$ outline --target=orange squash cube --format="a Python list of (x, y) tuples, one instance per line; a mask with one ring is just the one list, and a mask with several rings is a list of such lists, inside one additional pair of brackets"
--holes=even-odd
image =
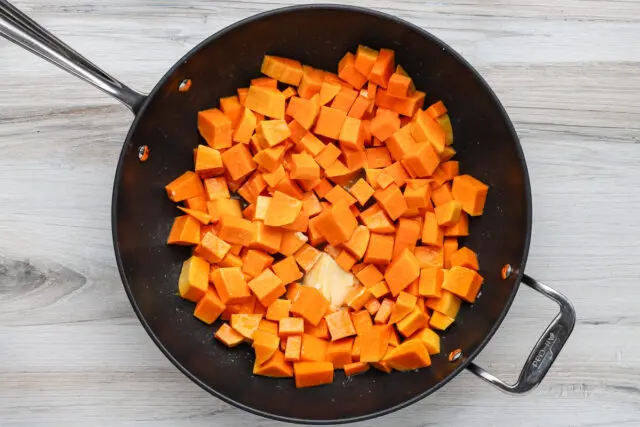
[(341, 369), (352, 362), (352, 358), (351, 356), (354, 338), (343, 338), (343, 339), (331, 341), (328, 346), (325, 357), (326, 360), (332, 363), (335, 369)]
[(292, 302), (291, 313), (295, 315), (303, 318), (312, 325), (317, 325), (324, 316), (329, 307), (330, 303), (321, 292), (314, 288), (306, 286), (301, 286)]
[(218, 223), (223, 216), (230, 216), (238, 218), (242, 218), (243, 216), (239, 200), (227, 198), (219, 198), (214, 200), (206, 202), (206, 204), (211, 223)]
[(364, 286), (369, 288), (380, 282), (384, 280), (383, 274), (373, 265), (368, 265), (365, 267), (357, 273), (356, 272), (356, 277)]
[(354, 260), (361, 260), (364, 256), (369, 243), (370, 237), (370, 230), (365, 226), (359, 225), (355, 230), (352, 235), (350, 239), (346, 242), (344, 244), (345, 249), (354, 257)]
[(417, 219), (399, 218), (394, 244), (393, 257), (395, 260), (406, 248), (413, 254), (418, 240), (420, 239), (422, 226), (421, 221)]
[(300, 141), (300, 145), (310, 154), (315, 157), (319, 155), (323, 150), (325, 148), (325, 144), (312, 133), (308, 131)]
[(375, 64), (378, 57), (378, 51), (363, 45), (358, 45), (357, 52), (355, 58), (355, 67), (359, 72), (365, 76), (369, 76), (370, 73)]
[(293, 282), (297, 281), (303, 277), (303, 273), (299, 269), (294, 257), (293, 256), (289, 256), (278, 262), (273, 265), (273, 269), (275, 273), (282, 281), (286, 285)]
[(325, 72), (322, 70), (315, 69), (309, 66), (303, 65), (303, 76), (300, 84), (298, 88), (298, 93), (300, 97), (307, 99), (311, 99), (315, 95), (320, 93), (322, 83), (324, 79)]
[(256, 296), (263, 306), (267, 307), (274, 303), (278, 298), (286, 293), (286, 289), (281, 279), (273, 273), (270, 269), (266, 269), (261, 274), (250, 281), (247, 285)]
[(440, 354), (440, 337), (437, 333), (432, 330), (428, 328), (423, 329), (418, 331), (411, 336), (408, 340), (419, 340), (426, 348), (429, 354), (429, 355)]
[(223, 198), (228, 199), (230, 195), (227, 182), (224, 177), (213, 177), (215, 178), (204, 179), (204, 186), (206, 193), (207, 199), (211, 201)]
[(301, 361), (324, 361), (326, 357), (326, 353), (329, 343), (329, 342), (324, 339), (319, 338), (313, 335), (307, 334), (303, 334), (302, 338), (301, 355)]
[(355, 56), (349, 52), (343, 58), (338, 65), (338, 74), (341, 79), (349, 83), (350, 85), (359, 90), (365, 85), (367, 81), (367, 77), (358, 71), (355, 66)]
[(412, 85), (412, 80), (410, 77), (397, 73), (393, 73), (389, 80), (387, 89), (389, 94), (394, 95), (400, 97), (406, 97), (409, 93), (410, 88)]
[(371, 366), (367, 363), (363, 362), (355, 362), (345, 365), (343, 368), (346, 376), (352, 376), (364, 373), (368, 371), (370, 367)]
[(225, 268), (219, 268), (213, 271), (212, 275), (212, 281), (221, 300), (224, 304), (237, 304), (245, 302), (251, 298), (251, 294), (244, 277), (241, 268), (237, 267), (229, 267)]
[(361, 335), (365, 332), (372, 328), (373, 324), (370, 314), (364, 310), (359, 311), (351, 313), (351, 319), (355, 329), (357, 335)]
[(424, 267), (426, 268), (421, 268), (419, 284), (419, 295), (426, 297), (439, 298), (442, 296), (442, 285), (444, 278), (443, 269), (436, 267)]
[(430, 187), (426, 185), (415, 187), (407, 185), (404, 191), (404, 197), (407, 204), (408, 209), (421, 209), (426, 208), (430, 205), (431, 192)]
[(449, 291), (443, 290), (442, 293), (442, 297), (438, 298), (427, 298), (425, 305), (429, 308), (433, 310), (441, 313), (446, 315), (451, 318), (455, 318), (458, 312), (461, 305), (461, 300), (455, 295)]
[(397, 295), (414, 281), (420, 277), (420, 265), (414, 254), (407, 249), (405, 249), (388, 267), (385, 273), (385, 280), (393, 296)]
[(232, 348), (237, 346), (244, 341), (244, 337), (232, 328), (226, 323), (223, 323), (219, 329), (215, 332), (215, 338), (220, 341), (228, 347)]
[(361, 344), (360, 362), (379, 362), (383, 357), (387, 351), (390, 335), (390, 329), (388, 325), (376, 325), (362, 335)]
[(252, 249), (247, 250), (242, 259), (243, 261), (242, 269), (243, 273), (248, 274), (253, 277), (257, 277), (261, 273), (267, 268), (273, 264), (274, 259), (269, 255), (263, 251)]
[(290, 176), (291, 178), (301, 180), (313, 180), (320, 179), (321, 175), (319, 166), (311, 155), (305, 152), (291, 155), (292, 166)]
[[(341, 150), (331, 143), (328, 143), (319, 154), (315, 156), (315, 160), (322, 168), (326, 170), (335, 163), (341, 154)], [(321, 194), (317, 196), (322, 197)]]
[(170, 200), (174, 202), (178, 202), (195, 197), (201, 196), (205, 194), (204, 188), (202, 182), (196, 173), (191, 171), (187, 171), (179, 177), (174, 180), (165, 187), (166, 192)]
[(439, 227), (436, 216), (434, 212), (426, 212), (424, 217), (422, 234), (421, 238), (423, 243), (429, 245), (442, 247), (444, 239), (442, 229)]
[(302, 340), (302, 336), (297, 335), (295, 336), (291, 336), (287, 337), (286, 341), (285, 354), (284, 352), (285, 357), (285, 361), (290, 362), (300, 362)]
[(298, 87), (301, 81), (303, 73), (301, 62), (295, 60), (275, 56), (265, 55), (261, 68), (261, 72), (266, 75), (283, 83)]
[(335, 185), (330, 191), (325, 194), (324, 198), (328, 201), (333, 205), (334, 205), (341, 201), (349, 205), (350, 206), (356, 203), (356, 199), (349, 194), (345, 189), (338, 185)]
[(185, 245), (196, 245), (200, 243), (200, 233), (201, 227), (200, 222), (189, 215), (183, 215), (175, 218), (166, 244)]
[(414, 307), (411, 313), (410, 313), (396, 324), (396, 328), (399, 333), (404, 337), (408, 337), (418, 330), (424, 328), (429, 322), (429, 316), (424, 312), (417, 307)]
[[(470, 303), (474, 303), (479, 290), (483, 282), (483, 278), (474, 270), (459, 266), (453, 266), (445, 276), (442, 286), (442, 289), (450, 292)], [(450, 315), (450, 317), (455, 317), (455, 315)]]
[(285, 109), (286, 99), (284, 95), (276, 89), (252, 85), (249, 89), (245, 102), (245, 107), (255, 112), (274, 119), (285, 119)]
[(260, 221), (253, 221), (254, 231), (253, 238), (249, 246), (250, 248), (255, 249), (263, 250), (271, 254), (275, 254), (279, 251), (283, 235), (283, 229), (276, 227), (272, 227), (265, 225)]
[(301, 318), (286, 317), (279, 319), (279, 333), (280, 337), (290, 337), (295, 335), (299, 335), (301, 336), (304, 332), (304, 319)]
[(443, 204), (435, 207), (435, 214), (438, 225), (444, 227), (452, 225), (456, 223), (459, 219), (462, 207), (460, 203), (455, 200), (453, 200)]
[(179, 293), (182, 298), (195, 302), (197, 302), (203, 297), (204, 297), (208, 289), (209, 263), (203, 259), (196, 256), (193, 256), (186, 260), (183, 264), (178, 283)]
[(226, 307), (222, 302), (213, 288), (209, 287), (206, 293), (197, 303), (194, 312), (194, 316), (205, 323), (210, 325), (220, 316)]
[[(356, 335), (356, 331), (348, 311), (346, 310), (339, 310), (335, 312), (327, 315), (325, 317), (332, 341), (340, 340), (340, 339)], [(349, 353), (350, 355), (350, 348)]]
[(369, 288), (374, 298), (380, 299), (390, 293), (390, 290), (388, 286), (385, 281), (381, 281), (374, 285)]
[(254, 223), (245, 219), (228, 215), (222, 215), (219, 224), (219, 229), (218, 236), (222, 239), (231, 244), (247, 246), (253, 241), (256, 230)]
[(445, 330), (453, 323), (455, 319), (437, 311), (433, 313), (433, 314), (429, 322), (429, 324), (432, 328), (440, 330)]
[(217, 150), (208, 146), (200, 145), (196, 148), (195, 163), (195, 172), (203, 179), (223, 174), (224, 170), (224, 166), (223, 166), (220, 152)]
[(370, 264), (386, 264), (390, 262), (392, 258), (394, 241), (394, 236), (386, 235), (375, 233), (371, 233), (368, 247), (364, 257), (364, 262)]
[(370, 81), (386, 89), (388, 86), (389, 80), (395, 69), (395, 52), (390, 49), (381, 49), (368, 77)]
[(269, 204), (264, 221), (266, 225), (273, 226), (281, 226), (291, 224), (296, 220), (302, 209), (302, 201), (280, 191), (275, 191), (274, 195)]
[(375, 191), (364, 179), (360, 178), (350, 189), (350, 193), (354, 196), (360, 205), (360, 206), (364, 206), (374, 193)]
[(348, 113), (352, 106), (358, 96), (358, 92), (350, 88), (342, 87), (336, 96), (335, 96), (331, 105), (331, 108), (335, 108), (344, 111)]
[(382, 208), (377, 203), (372, 206), (360, 214), (360, 219), (365, 226), (373, 233), (388, 234), (395, 232), (395, 227)]
[(285, 120), (264, 120), (259, 123), (257, 127), (257, 132), (259, 132), (267, 146), (261, 148), (266, 148), (275, 146), (285, 141), (291, 136), (291, 132)]
[(221, 239), (211, 232), (206, 232), (202, 240), (194, 250), (194, 254), (204, 259), (211, 264), (219, 263), (227, 254), (231, 248), (231, 245)]
[(316, 226), (318, 230), (327, 240), (332, 246), (337, 246), (343, 243), (349, 239), (357, 227), (357, 220), (349, 208), (348, 204), (343, 201), (339, 201), (326, 211), (314, 218), (317, 221)]
[(360, 310), (372, 296), (370, 290), (365, 287), (356, 287), (349, 291), (345, 298), (345, 302), (349, 308), (355, 311)]
[(389, 355), (385, 357), (385, 361), (390, 367), (399, 371), (408, 371), (430, 366), (431, 362), (430, 357), (425, 346), (420, 342), (416, 340), (411, 340), (403, 343), (392, 351)]
[(394, 183), (383, 189), (375, 190), (374, 197), (392, 220), (396, 220), (405, 213), (408, 209), (406, 201), (401, 191), (397, 185)]
[(347, 113), (341, 110), (328, 107), (322, 106), (316, 123), (314, 132), (319, 135), (336, 140), (338, 139), (344, 123), (347, 117)]
[(296, 388), (301, 388), (317, 386), (319, 385), (332, 383), (333, 381), (334, 368), (332, 362), (298, 362), (294, 364), (294, 375)]
[(253, 374), (258, 375), (276, 378), (285, 378), (293, 376), (293, 369), (290, 363), (287, 363), (282, 352), (278, 350), (271, 358), (262, 364), (254, 363)]
[(413, 137), (418, 143), (427, 142), (431, 143), (437, 153), (441, 153), (443, 151), (446, 144), (446, 135), (442, 127), (423, 110), (418, 110), (415, 121), (412, 124), (411, 132)]
[(329, 81), (325, 79), (321, 84), (321, 88), (319, 94), (319, 105), (326, 105), (334, 99), (341, 90), (343, 86), (338, 82)]
[(403, 159), (402, 163), (413, 176), (421, 178), (430, 177), (436, 169), (440, 161), (440, 159), (432, 144), (426, 142), (418, 143)]
[(295, 252), (294, 257), (299, 266), (306, 272), (309, 272), (320, 258), (322, 253), (317, 249), (310, 245), (303, 243), (301, 247)]
[(455, 237), (445, 237), (443, 245), (443, 252), (444, 269), (451, 269), (451, 257), (458, 249), (458, 239)]
[(232, 122), (223, 112), (216, 108), (205, 110), (198, 112), (198, 130), (209, 146), (215, 149), (222, 149), (231, 147), (232, 143), (232, 133), (233, 131)]
[(364, 147), (364, 131), (361, 120), (351, 117), (346, 117), (340, 131), (338, 139), (345, 147), (352, 149), (358, 149)]
[(226, 170), (234, 181), (243, 178), (255, 170), (257, 166), (255, 161), (253, 159), (248, 147), (244, 144), (237, 144), (222, 153), (221, 157)]
[(463, 211), (472, 216), (477, 216), (482, 215), (488, 191), (488, 186), (469, 175), (461, 175), (453, 178), (452, 193), (453, 198), (461, 204)]
[(451, 265), (465, 267), (474, 270), (479, 271), (479, 266), (477, 255), (472, 250), (466, 247), (462, 247), (451, 255)]
[(230, 322), (231, 326), (236, 332), (240, 333), (246, 341), (252, 341), (255, 333), (259, 330), (259, 325), (262, 319), (262, 315), (258, 314), (249, 314), (241, 313), (237, 314), (233, 313), (231, 316)]
[(262, 330), (258, 330), (254, 332), (252, 346), (254, 349), (256, 357), (255, 362), (257, 364), (262, 364), (271, 358), (279, 348), (280, 343), (280, 339), (278, 336)]
[(288, 318), (290, 310), (291, 305), (291, 301), (287, 299), (277, 299), (270, 304), (267, 308), (265, 316), (268, 320), (279, 322), (282, 318)]
[(257, 126), (257, 118), (255, 114), (248, 108), (244, 108), (236, 129), (234, 133), (232, 138), (233, 142), (245, 144), (249, 144), (252, 136)]

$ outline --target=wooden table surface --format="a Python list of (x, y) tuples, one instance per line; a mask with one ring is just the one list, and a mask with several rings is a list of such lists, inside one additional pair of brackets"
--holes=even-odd
[[(566, 294), (575, 304), (578, 319), (574, 333), (542, 385), (533, 393), (520, 397), (506, 396), (465, 371), (429, 399), (365, 425), (442, 426), (640, 426), (640, 270), (638, 266), (640, 233), (640, 5), (637, 0), (482, 0), (426, 1), (370, 0), (367, 5), (409, 20), (434, 33), (460, 52), (483, 74), (507, 108), (521, 138), (532, 178), (534, 227), (527, 273)], [(280, 423), (247, 414), (209, 395), (177, 371), (153, 344), (139, 324), (122, 289), (112, 249), (110, 226), (111, 187), (118, 154), (132, 117), (126, 108), (40, 59), (0, 39), (0, 425), (35, 425), (274, 426)], [(16, 4), (93, 61), (138, 90), (148, 91), (173, 63), (203, 38), (239, 19), (295, 1), (114, 0), (98, 2), (71, 0), (19, 0)], [(553, 303), (523, 287), (502, 328), (476, 361), (499, 376), (513, 380), (536, 339), (557, 311)]]

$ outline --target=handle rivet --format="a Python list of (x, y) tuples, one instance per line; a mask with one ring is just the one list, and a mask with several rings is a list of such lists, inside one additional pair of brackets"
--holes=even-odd
[(185, 79), (181, 81), (178, 86), (178, 91), (181, 92), (186, 92), (190, 90), (192, 83), (191, 79)]
[(448, 361), (450, 362), (454, 362), (458, 360), (462, 357), (462, 350), (460, 349), (456, 349), (449, 353), (448, 357)]
[(501, 272), (501, 278), (504, 280), (508, 279), (511, 275), (513, 271), (513, 270), (510, 264), (505, 264), (502, 269)]
[(141, 162), (143, 162), (147, 161), (149, 157), (150, 151), (147, 145), (142, 145), (138, 147), (138, 157)]

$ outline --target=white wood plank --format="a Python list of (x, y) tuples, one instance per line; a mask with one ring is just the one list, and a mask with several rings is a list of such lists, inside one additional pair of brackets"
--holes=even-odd
[[(640, 3), (633, 1), (580, 0), (436, 1), (370, 0), (368, 6), (400, 16), (435, 33), (467, 58), (495, 89), (517, 127), (529, 163), (534, 197), (534, 232), (527, 272), (565, 293), (576, 305), (578, 320), (574, 334), (539, 390), (520, 398), (507, 397), (465, 372), (428, 400), (365, 425), (640, 426), (640, 327), (637, 249), (640, 238), (640, 173), (637, 165), (640, 158), (640, 49)], [(179, 373), (158, 351), (135, 319), (120, 283), (111, 246), (109, 209), (113, 174), (121, 144), (132, 118), (127, 110), (99, 92), (6, 41), (0, 39), (0, 361), (0, 425), (188, 425), (273, 426), (281, 424), (247, 414), (211, 397)], [(176, 60), (206, 36), (242, 18), (296, 1), (207, 1), (109, 0), (95, 4), (74, 0), (18, 1), (18, 5), (80, 52), (136, 89), (147, 92)], [(500, 331), (477, 360), (480, 364), (506, 379), (514, 378), (534, 341), (555, 312), (553, 304), (523, 289)]]

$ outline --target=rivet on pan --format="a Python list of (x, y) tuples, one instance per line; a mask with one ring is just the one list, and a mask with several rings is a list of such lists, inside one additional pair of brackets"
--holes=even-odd
[(448, 357), (448, 361), (450, 362), (454, 362), (461, 358), (462, 356), (462, 350), (460, 349), (456, 349), (449, 353)]
[(179, 92), (186, 92), (190, 90), (192, 83), (191, 79), (183, 79), (179, 84), (178, 88)]
[(505, 264), (507, 265), (504, 265), (501, 271), (501, 278), (504, 280), (508, 279), (512, 273), (514, 271), (513, 270), (510, 264)]
[(141, 162), (144, 162), (148, 160), (150, 152), (148, 146), (146, 145), (142, 145), (138, 147), (138, 157)]

